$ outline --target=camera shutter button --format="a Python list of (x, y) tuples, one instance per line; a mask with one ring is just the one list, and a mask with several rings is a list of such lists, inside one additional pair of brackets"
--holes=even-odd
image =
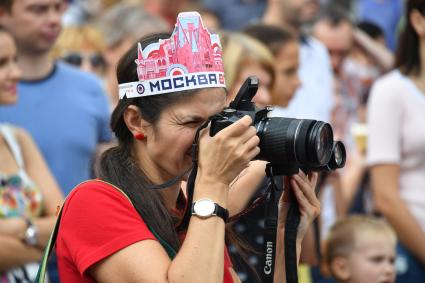
[(231, 108), (227, 108), (229, 109), (224, 109), (223, 112), (224, 116), (229, 117), (233, 116), (236, 112), (236, 110)]

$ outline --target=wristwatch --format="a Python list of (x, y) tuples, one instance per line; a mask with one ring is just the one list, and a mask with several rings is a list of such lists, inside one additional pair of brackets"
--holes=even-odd
[(229, 216), (229, 214), (228, 210), (222, 207), (218, 204), (207, 198), (203, 198), (194, 202), (192, 205), (191, 213), (201, 218), (208, 218), (212, 216), (218, 216), (220, 217), (226, 222)]
[(37, 244), (38, 240), (38, 229), (34, 225), (30, 219), (26, 218), (25, 219), (27, 226), (27, 228), (24, 235), (24, 242), (29, 246), (34, 246)]

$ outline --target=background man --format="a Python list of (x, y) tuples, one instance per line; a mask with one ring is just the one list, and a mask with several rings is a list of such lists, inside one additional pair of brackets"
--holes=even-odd
[[(61, 19), (66, 4), (61, 0), (2, 0), (0, 4), (0, 25), (4, 26), (14, 37), (18, 51), (18, 64), (21, 69), (23, 80), (18, 84), (19, 102), (14, 106), (0, 107), (0, 120), (18, 125), (29, 131), (34, 138), (65, 195), (76, 185), (83, 180), (90, 178), (92, 162), (98, 143), (111, 141), (111, 135), (108, 124), (109, 117), (108, 100), (97, 78), (67, 65), (53, 61), (49, 56), (50, 51), (61, 31)], [(58, 282), (55, 261), (49, 269), (52, 282)]]
[(112, 138), (108, 125), (109, 115), (108, 102), (100, 83), (95, 77), (62, 63), (55, 62), (48, 56), (50, 51), (61, 31), (61, 17), (66, 5), (62, 0), (8, 0), (0, 2), (0, 25), (4, 26), (14, 37), (18, 48), (18, 64), (22, 71), (22, 80), (18, 86), (19, 100), (16, 106), (0, 108), (0, 120), (13, 123), (23, 127), (31, 133), (41, 150), (65, 195), (78, 183), (90, 177), (90, 169), (93, 155), (99, 142), (107, 142)]

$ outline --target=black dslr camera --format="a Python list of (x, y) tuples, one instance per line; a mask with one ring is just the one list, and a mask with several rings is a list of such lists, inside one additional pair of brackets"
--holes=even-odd
[(285, 118), (277, 117), (269, 118), (268, 113), (273, 109), (270, 107), (258, 110), (252, 100), (258, 89), (258, 79), (255, 77), (249, 77), (243, 84), (236, 97), (230, 104), (230, 106), (211, 119), (210, 135), (213, 136), (221, 130), (247, 115), (251, 117), (255, 128), (260, 139), (260, 154), (254, 159), (267, 161), (274, 167), (296, 166), (304, 171), (330, 171), (335, 170), (344, 166), (346, 157), (345, 148), (342, 142), (333, 140), (333, 132), (331, 126), (327, 123), (320, 121), (305, 119)]

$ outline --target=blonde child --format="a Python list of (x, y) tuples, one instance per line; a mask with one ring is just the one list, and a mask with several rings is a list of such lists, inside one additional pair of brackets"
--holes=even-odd
[(391, 283), (395, 281), (395, 268), (394, 263), (396, 251), (396, 235), (392, 228), (385, 222), (376, 218), (365, 216), (350, 216), (335, 223), (330, 230), (325, 246), (325, 259), (328, 270), (337, 282), (352, 283)]
[(274, 64), (275, 58), (269, 49), (262, 43), (256, 39), (248, 35), (237, 32), (222, 32), (221, 37), (223, 49), (223, 60), (226, 82), (228, 87), (229, 93), (227, 98), (229, 102), (235, 98), (237, 93), (244, 82), (250, 76), (256, 76), (259, 80), (259, 87), (253, 100), (257, 106), (262, 107), (272, 104), (272, 98), (271, 93), (275, 78)]

